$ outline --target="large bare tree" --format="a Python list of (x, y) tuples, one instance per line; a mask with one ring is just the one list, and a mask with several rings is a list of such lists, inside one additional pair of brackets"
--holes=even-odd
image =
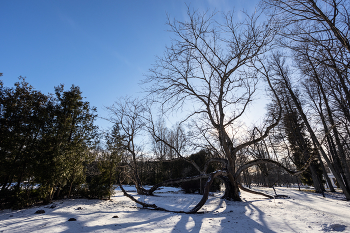
[[(281, 116), (281, 104), (275, 89), (279, 84), (273, 76), (280, 75), (269, 66), (263, 56), (270, 51), (275, 33), (275, 29), (271, 21), (259, 24), (257, 15), (247, 16), (244, 21), (235, 22), (233, 13), (225, 14), (223, 18), (217, 19), (215, 14), (193, 12), (188, 10), (188, 21), (182, 22), (169, 20), (168, 25), (175, 36), (173, 44), (167, 48), (164, 56), (158, 59), (145, 82), (149, 84), (149, 92), (161, 99), (163, 110), (189, 110), (181, 123), (193, 120), (194, 141), (200, 139), (201, 145), (212, 151), (215, 156), (207, 162), (203, 169), (187, 158), (175, 145), (162, 136), (163, 131), (158, 128), (151, 114), (144, 118), (145, 126), (157, 143), (161, 142), (163, 146), (169, 147), (174, 154), (173, 159), (182, 159), (192, 164), (200, 172), (198, 176), (165, 181), (155, 185), (149, 190), (142, 192), (151, 195), (158, 186), (202, 178), (207, 178), (203, 196), (199, 203), (188, 212), (193, 213), (198, 211), (205, 203), (208, 198), (209, 188), (215, 178), (221, 178), (225, 183), (226, 190), (223, 198), (236, 201), (241, 201), (239, 189), (263, 195), (272, 199), (272, 196), (247, 189), (240, 184), (240, 174), (247, 169), (256, 165), (269, 163), (278, 166), (295, 175), (299, 174), (305, 170), (313, 158), (311, 157), (300, 171), (292, 171), (278, 161), (267, 158), (242, 159), (247, 148), (267, 138), (271, 130), (279, 123)], [(238, 121), (244, 118), (244, 114), (255, 97), (258, 82), (265, 82), (274, 103), (274, 107), (269, 116), (267, 123), (259, 129), (255, 127), (251, 134), (242, 135), (241, 130), (235, 130)], [(165, 210), (153, 204), (143, 203), (127, 193), (121, 186), (124, 194), (143, 206), (149, 208)], [(218, 162), (223, 164), (222, 169), (208, 174), (207, 169), (210, 162)]]
[[(227, 177), (225, 198), (236, 201), (240, 201), (239, 188), (244, 189), (239, 183), (239, 176), (242, 171), (252, 166), (262, 163), (272, 163), (282, 167), (285, 167), (277, 161), (266, 159), (258, 159), (239, 164), (237, 155), (249, 146), (262, 140), (267, 137), (271, 129), (277, 125), (281, 116), (281, 111), (278, 97), (274, 90), (274, 85), (270, 80), (272, 73), (264, 63), (262, 57), (269, 50), (275, 34), (275, 29), (270, 22), (259, 24), (257, 15), (247, 16), (243, 22), (236, 22), (234, 13), (225, 14), (221, 23), (216, 20), (216, 14), (201, 13), (188, 11), (188, 21), (184, 22), (168, 20), (169, 29), (175, 36), (173, 44), (167, 48), (164, 56), (157, 61), (146, 81), (150, 84), (150, 93), (155, 94), (163, 99), (163, 106), (175, 109), (191, 109), (184, 122), (192, 118), (196, 119), (196, 127), (201, 130), (197, 132), (212, 150), (218, 152), (218, 157), (224, 160), (226, 164), (226, 170), (216, 172), (215, 176), (223, 176)], [(276, 109), (271, 116), (270, 124), (265, 126), (257, 137), (249, 137), (244, 141), (234, 140), (238, 137), (232, 133), (236, 123), (243, 115), (253, 100), (260, 77), (266, 81), (276, 103)]]

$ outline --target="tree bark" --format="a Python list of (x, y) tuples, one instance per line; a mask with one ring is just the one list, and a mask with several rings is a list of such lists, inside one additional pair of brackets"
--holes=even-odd
[(310, 169), (312, 177), (313, 183), (315, 190), (316, 193), (323, 193), (325, 191), (323, 186), (322, 181), (318, 175), (316, 171), (316, 168), (314, 164), (312, 162), (310, 165)]
[(335, 192), (335, 190), (329, 177), (323, 163), (321, 159), (321, 157), (318, 153), (318, 158), (320, 162), (321, 168), (322, 166), (323, 176), (324, 176), (330, 190), (330, 192)]

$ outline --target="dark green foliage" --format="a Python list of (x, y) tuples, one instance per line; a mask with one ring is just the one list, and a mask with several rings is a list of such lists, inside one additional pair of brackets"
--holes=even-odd
[[(163, 179), (170, 179), (187, 177), (199, 175), (199, 173), (193, 166), (193, 165), (183, 160), (176, 160), (168, 162), (163, 162), (161, 165), (161, 172), (164, 176)], [(197, 153), (193, 154), (188, 157), (188, 159), (194, 161), (202, 170), (204, 167), (206, 162), (211, 158), (209, 153), (206, 150), (202, 150)], [(207, 172), (209, 173), (214, 171), (214, 166), (210, 165)]]
[[(201, 186), (203, 191), (207, 179), (201, 179), (199, 180), (184, 182), (181, 185), (181, 187), (185, 193), (193, 193), (197, 192), (200, 193)], [(197, 153), (193, 154), (189, 156), (189, 159), (195, 162), (200, 168), (200, 169), (204, 169), (205, 164), (210, 158), (210, 153), (209, 153), (204, 150), (202, 150)], [(186, 163), (186, 165), (184, 169), (182, 174), (185, 175), (182, 177), (189, 177), (199, 175), (199, 173), (193, 166), (188, 163)], [(215, 179), (211, 187), (210, 191), (215, 191), (219, 190), (220, 181)], [(211, 164), (208, 168), (207, 173), (210, 173), (214, 171), (215, 167)]]
[[(26, 200), (32, 196), (28, 189), (24, 191), (22, 186), (25, 180), (27, 185), (33, 183), (33, 177), (35, 177), (40, 160), (43, 154), (39, 149), (46, 146), (43, 139), (45, 134), (46, 128), (50, 123), (50, 118), (47, 110), (52, 102), (51, 98), (34, 89), (21, 77), (21, 82), (15, 83), (15, 88), (4, 88), (1, 84), (0, 103), (1, 108), (0, 117), (0, 178), (1, 182), (0, 199), (5, 202), (9, 201), (19, 206), (23, 203), (31, 203)], [(10, 184), (16, 184), (13, 186)]]
[(111, 184), (108, 169), (105, 168), (109, 166), (108, 165), (109, 161), (105, 160), (101, 160), (103, 161), (97, 161), (90, 164), (87, 170), (88, 170), (86, 177), (86, 181), (85, 188), (83, 194), (85, 197), (92, 198), (96, 198), (101, 199), (105, 197), (110, 197), (113, 193), (113, 184)]
[[(290, 109), (286, 109), (283, 118), (283, 122), (288, 141), (290, 143), (290, 147), (292, 152), (292, 160), (298, 169), (301, 169), (310, 157), (317, 153), (317, 150), (312, 148), (310, 140), (307, 137), (305, 133), (305, 126), (301, 118), (296, 111), (291, 108)], [(306, 171), (302, 173), (300, 178), (303, 183), (309, 185), (315, 185), (312, 176), (311, 170), (307, 169)], [(310, 166), (313, 170), (314, 168), (319, 180), (322, 181), (322, 168), (318, 162), (312, 162)]]
[(15, 83), (15, 88), (5, 88), (0, 81), (0, 203), (4, 205), (19, 208), (27, 206), (40, 201), (48, 202), (54, 198), (73, 195), (85, 181), (84, 164), (92, 159), (90, 151), (93, 145), (97, 129), (93, 123), (96, 116), (96, 109), (90, 107), (89, 103), (83, 100), (79, 87), (73, 86), (65, 92), (63, 85), (55, 88), (55, 95), (45, 95), (35, 90), (26, 82), (24, 78), (20, 78), (20, 82)]
[[(202, 187), (202, 191), (203, 190), (207, 181), (207, 179), (204, 179), (203, 177), (203, 179), (184, 182), (183, 181), (180, 185), (181, 189), (186, 193), (200, 193), (200, 187)], [(214, 180), (209, 190), (211, 192), (215, 192), (219, 190), (220, 190), (220, 181), (218, 180)]]
[[(152, 185), (162, 182), (166, 180), (173, 179), (189, 177), (199, 175), (199, 173), (193, 166), (193, 165), (183, 160), (177, 159), (179, 160), (165, 161), (150, 161), (143, 163), (140, 162), (139, 167), (144, 169), (140, 169), (140, 175), (142, 183)], [(202, 150), (197, 153), (190, 155), (188, 159), (193, 161), (202, 169), (204, 168), (205, 164), (211, 157), (210, 153), (204, 150)], [(186, 193), (191, 193), (200, 192), (200, 180), (195, 180), (181, 183), (180, 185)], [(215, 180), (212, 185), (211, 191), (217, 191), (219, 188), (220, 182), (219, 180)], [(209, 173), (214, 171), (216, 167), (212, 163), (208, 168), (207, 172)], [(204, 188), (205, 183), (206, 179), (202, 179), (202, 188)]]
[[(200, 189), (200, 182), (197, 180), (192, 180), (194, 181), (189, 181), (181, 183), (180, 187), (181, 187), (182, 190), (186, 193), (196, 193), (196, 192), (198, 193)], [(203, 185), (203, 182), (202, 183)]]
[(113, 185), (116, 181), (118, 174), (118, 170), (117, 168), (121, 161), (122, 156), (123, 152), (123, 136), (120, 135), (119, 129), (119, 125), (117, 123), (112, 129), (110, 133), (106, 135), (107, 150), (98, 152), (99, 156), (98, 159), (87, 166), (86, 177), (86, 187), (84, 195), (89, 198), (98, 198), (100, 199), (108, 197), (109, 199), (113, 192), (114, 188)]

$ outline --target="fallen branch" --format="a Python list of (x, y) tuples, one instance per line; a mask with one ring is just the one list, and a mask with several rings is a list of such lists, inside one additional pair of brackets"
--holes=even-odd
[(214, 179), (218, 176), (223, 174), (224, 172), (220, 170), (216, 171), (211, 173), (210, 174), (205, 186), (203, 195), (201, 201), (193, 208), (189, 211), (186, 213), (197, 213), (200, 208), (205, 204), (208, 198), (209, 194), (209, 190), (212, 183)]
[[(202, 198), (195, 207), (188, 211), (173, 211), (165, 209), (154, 204), (148, 204), (144, 202), (138, 200), (131, 195), (126, 192), (122, 185), (120, 181), (120, 176), (119, 174), (118, 181), (119, 185), (124, 195), (126, 196), (138, 204), (142, 205), (143, 208), (150, 208), (150, 209), (163, 211), (177, 213), (185, 213), (187, 214), (198, 213), (198, 212), (206, 202), (208, 198), (209, 194), (209, 190), (212, 183), (215, 178), (220, 175), (226, 174), (226, 172), (224, 171), (219, 170), (214, 172), (213, 172), (208, 176), (207, 174), (208, 179), (205, 186), (204, 191)], [(204, 175), (200, 175), (195, 177), (190, 177), (192, 178), (199, 179), (203, 177), (204, 177)], [(189, 180), (185, 178), (184, 180)]]
[(254, 191), (250, 189), (244, 187), (239, 183), (238, 182), (238, 187), (242, 190), (246, 192), (247, 192), (260, 195), (267, 197), (271, 199), (276, 198), (273, 196), (269, 195), (262, 192)]
[(152, 204), (148, 204), (144, 202), (138, 200), (131, 195), (126, 192), (121, 183), (119, 178), (118, 177), (118, 182), (121, 189), (124, 195), (125, 196), (126, 196), (138, 204), (142, 205), (143, 208), (150, 208), (154, 210), (158, 210), (162, 211), (178, 213), (186, 213), (183, 211), (172, 211), (156, 206), (158, 205)]

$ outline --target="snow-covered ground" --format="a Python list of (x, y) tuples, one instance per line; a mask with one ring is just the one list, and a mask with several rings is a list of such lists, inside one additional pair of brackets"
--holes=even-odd
[[(201, 232), (268, 232), (350, 232), (350, 202), (344, 201), (344, 195), (334, 195), (324, 198), (320, 195), (291, 188), (276, 188), (277, 194), (289, 195), (290, 199), (280, 199), (272, 200), (242, 191), (243, 202), (233, 202), (220, 199), (221, 193), (216, 193), (209, 197), (207, 204), (201, 210), (203, 214), (179, 214), (138, 208), (136, 204), (126, 197), (125, 198), (118, 188), (111, 201), (80, 199), (55, 201), (56, 208), (48, 208), (52, 205), (41, 206), (20, 210), (6, 210), (0, 211), (0, 232), (109, 232), (190, 232), (194, 233)], [(138, 196), (148, 203), (155, 203), (161, 207), (173, 210), (188, 210), (200, 200), (201, 195), (190, 195), (181, 193), (175, 188), (169, 188), (163, 187), (152, 197)], [(44, 214), (34, 214), (38, 210), (45, 210)], [(272, 188), (263, 190), (273, 195)], [(134, 187), (125, 187), (130, 191), (135, 191)], [(67, 221), (74, 217), (77, 221)]]

